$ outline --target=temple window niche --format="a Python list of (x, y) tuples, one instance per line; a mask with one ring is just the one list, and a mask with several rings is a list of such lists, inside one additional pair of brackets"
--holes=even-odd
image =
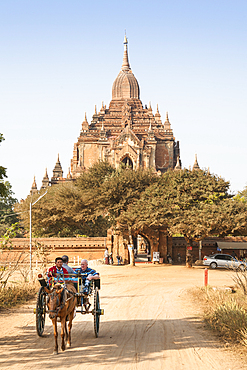
[(128, 167), (132, 169), (133, 169), (133, 163), (131, 159), (127, 156), (126, 157), (125, 156), (121, 162), (122, 163), (127, 167)]

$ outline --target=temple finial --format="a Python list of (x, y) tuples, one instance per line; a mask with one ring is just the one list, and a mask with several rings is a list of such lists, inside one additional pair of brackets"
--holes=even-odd
[(128, 57), (128, 49), (127, 44), (128, 46), (128, 41), (126, 35), (126, 34), (125, 32), (124, 43), (123, 41), (124, 45), (124, 53), (123, 57), (122, 70), (129, 70), (130, 68)]
[(157, 113), (159, 113), (158, 103), (157, 106)]
[(34, 175), (34, 178), (32, 186), (33, 189), (37, 189), (36, 179)]
[(97, 106), (95, 104), (95, 114), (97, 114)]

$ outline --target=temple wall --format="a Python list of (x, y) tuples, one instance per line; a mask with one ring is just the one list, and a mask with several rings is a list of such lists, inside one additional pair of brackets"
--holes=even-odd
[[(75, 259), (77, 264), (80, 259), (84, 258), (89, 260), (102, 259), (104, 258), (104, 252), (106, 244), (106, 237), (98, 237), (92, 238), (88, 237), (86, 238), (37, 238), (33, 239), (32, 247), (33, 261), (36, 262), (35, 247), (35, 243), (38, 242), (46, 246), (50, 247), (51, 251), (49, 258), (51, 262), (57, 257), (65, 254), (68, 255), (71, 262)], [(11, 239), (13, 252), (23, 251), (29, 253), (30, 243), (28, 238), (14, 238), (16, 239)]]

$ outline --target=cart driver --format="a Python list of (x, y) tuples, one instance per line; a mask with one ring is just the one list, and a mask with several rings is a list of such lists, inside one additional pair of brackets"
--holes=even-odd
[(75, 269), (75, 273), (84, 274), (85, 274), (82, 278), (84, 287), (83, 292), (85, 294), (89, 294), (90, 282), (91, 280), (95, 280), (99, 279), (99, 274), (94, 270), (89, 267), (88, 266), (88, 262), (86, 259), (82, 259), (81, 262), (81, 268)]
[[(52, 266), (48, 271), (48, 276), (51, 278), (51, 277), (55, 277), (57, 282), (63, 282), (63, 279), (68, 278), (69, 278), (68, 271), (61, 265), (63, 265), (63, 261), (61, 257), (57, 257), (55, 260), (55, 266)], [(49, 284), (51, 280), (51, 279), (49, 279)]]

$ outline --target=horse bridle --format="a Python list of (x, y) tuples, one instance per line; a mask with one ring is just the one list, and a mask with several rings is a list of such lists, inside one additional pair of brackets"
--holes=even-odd
[[(62, 302), (63, 303), (59, 305), (59, 298), (58, 294), (56, 290), (54, 290), (50, 293), (48, 295), (47, 305), (50, 300), (51, 297), (53, 299), (56, 294), (57, 302), (56, 300), (57, 306), (56, 310), (47, 310), (48, 313), (53, 313), (57, 314), (54, 316), (56, 317), (60, 311), (64, 308), (66, 302), (70, 300), (74, 295), (75, 297), (75, 293), (69, 290), (64, 286), (62, 291), (61, 293), (63, 297)], [(65, 296), (64, 293), (65, 291), (71, 294), (72, 294), (72, 296), (65, 300), (64, 297)]]

